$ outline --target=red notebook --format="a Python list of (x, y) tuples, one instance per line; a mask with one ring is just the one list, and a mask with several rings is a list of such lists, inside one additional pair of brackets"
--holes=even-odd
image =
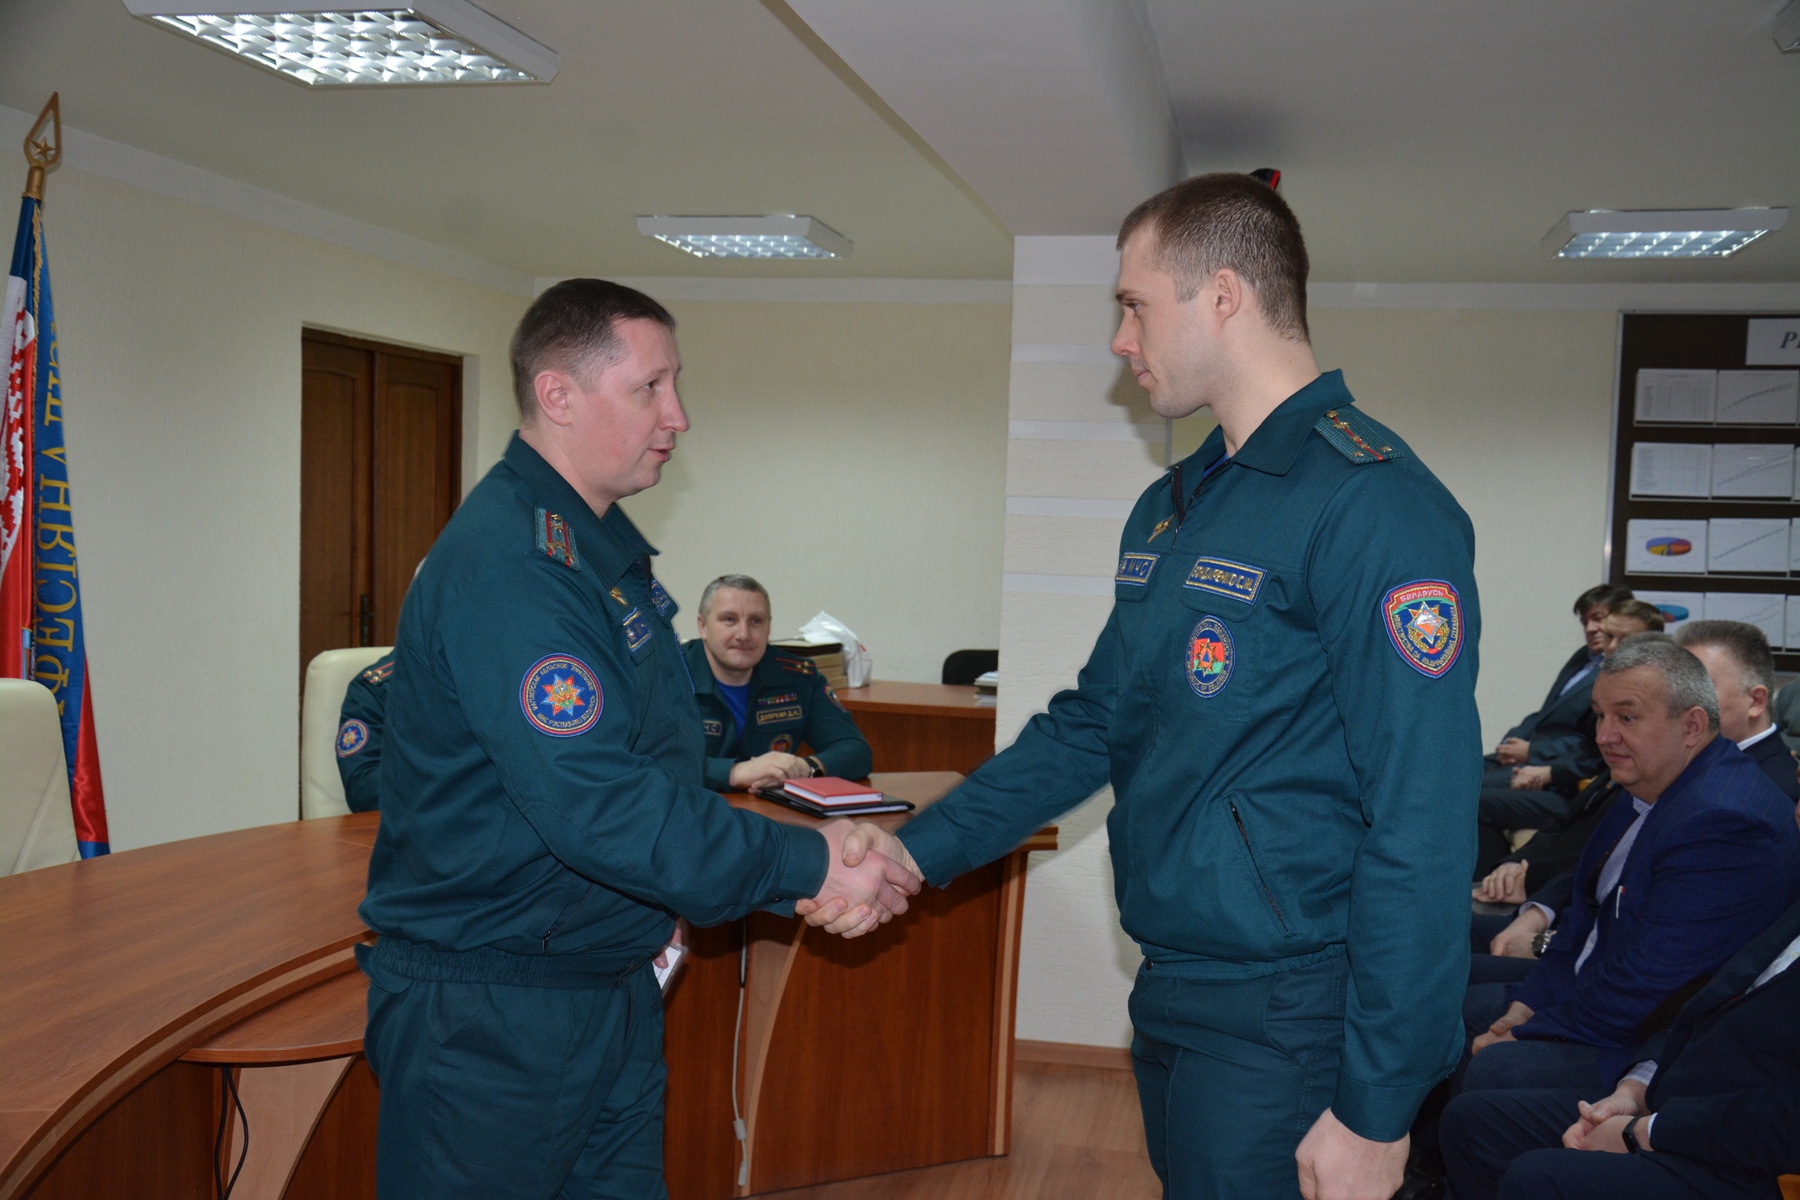
[(785, 790), (817, 803), (828, 806), (839, 804), (859, 804), (880, 798), (882, 794), (877, 790), (862, 784), (836, 777), (815, 777), (805, 779), (789, 780), (784, 783)]

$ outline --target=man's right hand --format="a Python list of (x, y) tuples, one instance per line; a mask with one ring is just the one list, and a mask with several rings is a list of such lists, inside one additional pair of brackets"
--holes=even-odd
[(915, 870), (876, 851), (859, 849), (855, 864), (850, 864), (845, 842), (857, 827), (843, 819), (826, 822), (818, 828), (828, 845), (828, 870), (826, 880), (817, 897), (796, 903), (796, 912), (810, 924), (849, 938), (863, 935), (908, 910), (908, 897), (918, 892), (923, 884)]
[(1482, 903), (1520, 905), (1526, 900), (1525, 881), (1528, 861), (1502, 863), (1471, 890), (1473, 899)]
[(1492, 939), (1489, 952), (1495, 956), (1533, 959), (1537, 957), (1532, 951), (1532, 943), (1535, 936), (1548, 928), (1549, 921), (1542, 909), (1534, 906), (1518, 913), (1513, 922)]
[(1503, 1015), (1491, 1024), (1487, 1032), (1476, 1038), (1472, 1043), (1471, 1055), (1475, 1055), (1497, 1042), (1517, 1040), (1512, 1035), (1512, 1029), (1529, 1021), (1535, 1013), (1530, 1007), (1514, 1000)]
[(811, 766), (805, 760), (791, 754), (771, 752), (733, 765), (729, 778), (729, 786), (734, 790), (745, 791), (761, 787), (778, 785), (787, 779), (811, 776)]
[(864, 855), (872, 851), (900, 864), (923, 882), (923, 874), (897, 835), (871, 822), (861, 821), (844, 840), (844, 860), (846, 866), (854, 866), (861, 862)]
[(1562, 1141), (1566, 1148), (1581, 1150), (1593, 1148), (1586, 1143), (1587, 1135), (1610, 1119), (1621, 1116), (1634, 1117), (1646, 1114), (1647, 1086), (1635, 1079), (1621, 1079), (1612, 1095), (1596, 1103), (1578, 1102), (1579, 1119), (1565, 1131)]
[(1507, 738), (1500, 743), (1495, 752), (1496, 760), (1504, 765), (1522, 765), (1528, 763), (1530, 746), (1529, 742), (1518, 738)]

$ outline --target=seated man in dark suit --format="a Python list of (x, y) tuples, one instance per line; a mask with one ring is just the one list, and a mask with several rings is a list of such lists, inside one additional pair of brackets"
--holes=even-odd
[[(767, 591), (755, 580), (742, 574), (716, 578), (702, 593), (698, 617), (699, 637), (682, 647), (694, 684), (705, 740), (704, 785), (719, 792), (777, 785), (786, 779), (825, 775), (856, 779), (872, 770), (872, 751), (853, 719), (810, 660), (768, 645), (771, 607)], [(803, 744), (812, 754), (800, 756)]]
[[(1474, 918), (1488, 936), (1475, 950), (1530, 959), (1529, 944), (1569, 902), (1573, 892), (1573, 869), (1591, 832), (1622, 790), (1605, 770), (1578, 797), (1569, 817), (1543, 830), (1495, 869), (1472, 893), (1477, 901), (1526, 905), (1508, 925), (1503, 918)], [(1765, 775), (1790, 799), (1800, 801), (1797, 765), (1770, 719), (1768, 705), (1774, 677), (1773, 653), (1763, 632), (1752, 624), (1730, 621), (1694, 621), (1680, 627), (1675, 640), (1700, 659), (1712, 681), (1720, 708), (1720, 734), (1754, 759)]]
[(1605, 1090), (1598, 1087), (1468, 1092), (1452, 1101), (1441, 1119), (1440, 1139), (1457, 1200), (1555, 1200), (1575, 1196), (1627, 1200), (1778, 1200), (1777, 1176), (1800, 1171), (1800, 1020), (1800, 972), (1789, 969), (1800, 956), (1800, 904), (1795, 904), (1730, 960), (1682, 1010), (1672, 1025), (1643, 1048), (1640, 1060), (1605, 1100), (1587, 1103)]
[(1613, 778), (1628, 794), (1601, 821), (1578, 862), (1572, 901), (1558, 916), (1558, 933), (1524, 983), (1471, 985), (1465, 1010), (1473, 1057), (1463, 1070), (1461, 1089), (1610, 1086), (1641, 1047), (1726, 960), (1800, 895), (1800, 835), (1795, 828), (1794, 805), (1746, 753), (1717, 735), (1719, 705), (1710, 679), (1697, 657), (1662, 634), (1644, 634), (1625, 640), (1604, 662), (1592, 699), (1598, 715), (1597, 739)]
[(1585, 644), (1564, 663), (1539, 709), (1515, 726), (1486, 759), (1480, 805), (1481, 838), (1477, 862), (1477, 875), (1485, 875), (1510, 849), (1504, 830), (1539, 827), (1566, 813), (1580, 781), (1596, 773), (1601, 763), (1593, 742), (1593, 720), (1588, 701), (1606, 643), (1602, 624), (1615, 607), (1632, 597), (1628, 589), (1602, 584), (1581, 594), (1573, 609), (1582, 623)]

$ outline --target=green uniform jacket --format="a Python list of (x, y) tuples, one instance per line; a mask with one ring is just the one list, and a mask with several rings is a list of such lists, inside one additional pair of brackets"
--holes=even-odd
[(1349, 957), (1344, 1046), (1332, 1109), (1356, 1133), (1384, 1141), (1402, 1136), (1429, 1087), (1454, 1066), (1460, 1046), (1481, 743), (1474, 693), (1479, 629), (1471, 524), (1452, 496), (1396, 436), (1355, 409), (1339, 372), (1327, 373), (1286, 400), (1225, 464), (1220, 431), (1141, 496), (1123, 532), (1113, 610), (1074, 689), (1058, 694), (1007, 749), (903, 830), (904, 842), (934, 885), (1002, 855), (1038, 827), (1111, 783), (1116, 799), (1107, 823), (1120, 919), (1156, 973), (1241, 979), (1336, 953)]
[(804, 742), (828, 775), (859, 780), (872, 770), (872, 754), (866, 739), (811, 661), (771, 646), (753, 670), (748, 695), (748, 729), (739, 734), (736, 717), (718, 691), (702, 639), (692, 640), (683, 647), (694, 680), (705, 740), (705, 785), (716, 790), (728, 790), (731, 770), (734, 764), (773, 751), (798, 755)]
[(393, 674), (395, 657), (391, 652), (353, 678), (347, 688), (341, 711), (336, 746), (337, 765), (349, 809), (354, 813), (379, 809), (379, 766), (385, 739), (387, 684)]
[(667, 615), (674, 607), (649, 572), (650, 547), (616, 504), (601, 520), (534, 450), (515, 436), (503, 457), (466, 499), (435, 543), (402, 608), (388, 707), (388, 737), (381, 770), (382, 818), (360, 916), (379, 934), (441, 951), (495, 950), (521, 956), (592, 956), (628, 961), (654, 954), (668, 941), (676, 914), (710, 926), (775, 903), (815, 895), (826, 874), (826, 844), (820, 834), (735, 810), (701, 785), (703, 747), (691, 680)]

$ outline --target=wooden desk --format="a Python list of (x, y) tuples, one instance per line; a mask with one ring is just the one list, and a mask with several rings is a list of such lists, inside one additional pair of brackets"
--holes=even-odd
[[(218, 835), (0, 878), (0, 956), (8, 970), (0, 998), (0, 1200), (128, 1195), (137, 1200), (195, 1200), (212, 1195), (212, 1155), (226, 1070), (232, 1074), (254, 1129), (237, 1200), (371, 1197), (378, 1088), (359, 1052), (365, 984), (350, 949), (371, 935), (356, 917), (378, 814), (355, 814)], [(921, 898), (909, 913), (875, 935), (849, 943), (765, 913), (724, 929), (697, 931), (689, 967), (671, 992), (668, 1014), (670, 1188), (679, 1200), (737, 1194), (1005, 1151), (1010, 1102), (1011, 1027), (1026, 848), (1054, 848), (1053, 829), (1002, 861)], [(751, 1188), (735, 1190), (736, 1144), (731, 1134), (731, 1032), (738, 1005), (737, 952), (745, 929), (751, 942), (740, 1086), (752, 1132)], [(923, 804), (948, 790), (956, 776), (878, 778), (884, 789)], [(732, 801), (794, 824), (812, 819), (746, 796)]]
[(974, 687), (872, 680), (865, 687), (841, 690), (838, 694), (871, 744), (875, 769), (885, 772), (952, 771), (967, 775), (994, 753), (996, 711), (992, 696), (980, 697)]

